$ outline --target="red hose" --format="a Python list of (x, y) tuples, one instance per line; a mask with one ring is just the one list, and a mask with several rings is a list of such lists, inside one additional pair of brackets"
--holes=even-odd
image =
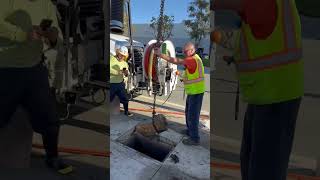
[[(59, 147), (58, 150), (59, 152), (75, 154), (89, 155), (103, 157), (110, 157), (111, 152), (109, 151), (100, 151), (90, 150), (74, 148), (66, 147)], [(44, 149), (43, 145), (39, 144), (32, 144), (32, 147), (38, 149)]]

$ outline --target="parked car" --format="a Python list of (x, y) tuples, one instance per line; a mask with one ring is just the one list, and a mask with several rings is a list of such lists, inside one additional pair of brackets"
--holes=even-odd
[(184, 54), (183, 55), (183, 51), (182, 47), (177, 47), (175, 48), (176, 54), (176, 56), (183, 56)]
[(204, 48), (198, 48), (196, 51), (196, 52), (200, 57), (202, 60), (204, 57)]

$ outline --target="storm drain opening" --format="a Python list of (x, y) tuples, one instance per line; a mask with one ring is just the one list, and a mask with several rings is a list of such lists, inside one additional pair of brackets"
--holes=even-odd
[(163, 162), (175, 146), (173, 143), (168, 140), (164, 138), (159, 136), (149, 137), (142, 136), (141, 134), (135, 133), (134, 133), (126, 139), (126, 140), (122, 143), (129, 147), (158, 161)]

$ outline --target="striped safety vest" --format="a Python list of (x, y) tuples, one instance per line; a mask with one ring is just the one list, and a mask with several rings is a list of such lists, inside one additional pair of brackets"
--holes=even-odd
[(204, 76), (205, 76), (203, 63), (201, 59), (196, 53), (192, 58), (196, 60), (196, 62), (197, 66), (195, 71), (192, 75), (187, 68), (184, 73), (184, 87), (187, 95), (191, 95), (200, 94), (205, 92), (205, 80)]
[(238, 39), (239, 43), (238, 52), (235, 56), (236, 62), (236, 67), (238, 72), (240, 89), (243, 99), (250, 104), (268, 104), (281, 102), (294, 99), (303, 96), (303, 70), (301, 36), (301, 27), (299, 15), (294, 0), (277, 0), (278, 10), (278, 16), (275, 28), (271, 35), (265, 39), (261, 40), (255, 38), (251, 31), (250, 26), (244, 22), (242, 22), (241, 32)]

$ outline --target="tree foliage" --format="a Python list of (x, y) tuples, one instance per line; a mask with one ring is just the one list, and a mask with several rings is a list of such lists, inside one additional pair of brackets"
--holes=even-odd
[[(172, 31), (174, 26), (174, 16), (172, 16), (164, 15), (163, 17), (162, 30), (162, 34), (163, 40), (169, 39), (173, 34), (172, 35)], [(151, 22), (150, 20), (150, 25), (149, 25), (153, 31), (154, 36), (157, 37), (158, 32), (158, 28), (159, 16), (158, 18), (152, 17)]]
[(201, 40), (207, 36), (210, 30), (210, 4), (208, 0), (195, 0), (191, 2), (190, 3), (188, 7), (188, 15), (189, 19), (184, 21), (184, 24), (191, 39), (194, 40), (196, 48), (197, 47), (199, 47)]

